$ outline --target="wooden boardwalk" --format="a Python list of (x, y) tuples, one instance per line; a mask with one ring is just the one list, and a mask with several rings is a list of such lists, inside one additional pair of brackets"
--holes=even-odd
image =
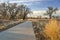
[(25, 22), (21, 24), (19, 24), (14, 27), (2, 32), (0, 32), (0, 40), (36, 40), (35, 37), (34, 32), (32, 26), (32, 22), (28, 21)]

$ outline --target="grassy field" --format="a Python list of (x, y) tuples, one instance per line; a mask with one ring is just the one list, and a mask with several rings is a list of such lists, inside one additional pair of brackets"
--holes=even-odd
[(25, 21), (22, 20), (17, 20), (19, 21), (15, 20), (17, 21), (7, 20), (0, 20), (0, 32), (1, 32), (10, 28), (14, 26), (23, 22)]
[(60, 21), (59, 21), (55, 19), (48, 20), (46, 19), (47, 20), (43, 19), (44, 20), (40, 19), (42, 20), (37, 19), (33, 20), (34, 21), (30, 20), (33, 22), (33, 27), (36, 38), (36, 40), (60, 40)]

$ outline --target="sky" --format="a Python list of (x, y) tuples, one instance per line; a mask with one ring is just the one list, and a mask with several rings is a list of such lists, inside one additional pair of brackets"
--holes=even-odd
[[(46, 10), (48, 6), (56, 7), (60, 9), (59, 5), (60, 7), (60, 0), (9, 0), (10, 4), (11, 3), (23, 4), (27, 5), (31, 10)], [(8, 0), (0, 0), (0, 2), (8, 2)]]
[[(52, 7), (60, 9), (60, 0), (9, 0), (9, 3), (14, 3), (27, 5), (27, 7), (28, 7), (33, 11), (35, 12), (33, 13), (38, 12), (36, 13), (40, 12), (40, 13), (42, 12), (40, 11), (45, 12), (44, 10), (48, 10), (47, 9), (48, 6), (52, 6)], [(0, 4), (2, 2), (8, 2), (8, 0), (0, 0)], [(34, 15), (35, 15), (35, 14), (34, 13)]]

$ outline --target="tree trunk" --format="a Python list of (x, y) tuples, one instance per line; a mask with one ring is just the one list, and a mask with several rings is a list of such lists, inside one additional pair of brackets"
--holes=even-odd
[(52, 14), (49, 15), (50, 19), (49, 17), (50, 20), (52, 18)]
[(24, 13), (23, 20), (25, 20), (27, 14)]
[(23, 20), (25, 20), (25, 14), (23, 17)]

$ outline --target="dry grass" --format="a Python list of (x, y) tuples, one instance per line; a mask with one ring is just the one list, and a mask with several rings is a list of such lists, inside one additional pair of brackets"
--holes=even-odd
[[(34, 27), (34, 32), (35, 32), (36, 40), (60, 40), (60, 21), (58, 21), (54, 19), (49, 20), (48, 22), (45, 22), (45, 21), (38, 21), (38, 22), (35, 22), (35, 25), (37, 25), (37, 26)], [(36, 29), (39, 29), (36, 31)], [(38, 25), (39, 25), (39, 26)], [(43, 27), (44, 26), (44, 27)]]
[(17, 25), (24, 22), (23, 20), (15, 21), (4, 21), (2, 20), (0, 24), (0, 32), (4, 31)]
[(58, 25), (58, 21), (56, 20), (49, 20), (49, 24), (48, 22), (45, 27), (44, 32), (46, 34), (47, 40), (60, 40), (60, 33), (59, 35), (60, 31), (59, 32), (60, 29)]

